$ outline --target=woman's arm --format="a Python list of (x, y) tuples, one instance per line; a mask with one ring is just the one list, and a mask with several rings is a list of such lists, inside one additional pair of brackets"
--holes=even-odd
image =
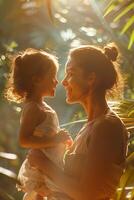
[(99, 195), (98, 190), (99, 189), (101, 185), (105, 184), (103, 180), (107, 170), (113, 161), (116, 161), (118, 153), (120, 152), (120, 143), (121, 145), (120, 138), (120, 134), (117, 132), (120, 131), (120, 125), (119, 128), (116, 124), (112, 124), (107, 121), (104, 121), (97, 125), (95, 129), (94, 130), (94, 135), (92, 138), (88, 147), (88, 151), (87, 158), (83, 164), (82, 173), (83, 171), (82, 176), (80, 181), (78, 181), (69, 176), (51, 162), (48, 158), (44, 156), (44, 154), (39, 151), (33, 151), (29, 154), (28, 158), (31, 164), (31, 165), (35, 165), (52, 179), (56, 185), (63, 189), (62, 190), (62, 191), (75, 200), (82, 200), (97, 199), (98, 195)]
[(68, 136), (66, 131), (64, 131), (58, 135), (56, 135), (52, 137), (47, 136), (39, 137), (34, 135), (34, 131), (37, 125), (39, 125), (45, 118), (46, 117), (44, 112), (42, 112), (36, 104), (31, 104), (27, 109), (24, 114), (21, 123), (19, 133), (19, 138), (20, 144), (22, 147), (29, 148), (43, 148), (52, 147), (57, 145), (61, 142), (63, 142), (69, 139), (69, 136)]
[[(41, 151), (37, 150), (31, 150), (28, 155), (28, 159), (32, 166), (36, 166), (38, 168), (46, 175), (52, 180), (53, 180), (54, 183), (61, 188), (62, 188), (62, 192), (66, 193), (69, 196), (74, 199), (79, 200), (83, 199), (83, 192), (82, 185), (77, 181), (63, 172), (60, 168), (51, 162)], [(85, 197), (84, 200), (86, 200)], [(87, 200), (89, 200), (88, 198)]]
[[(82, 182), (85, 187), (84, 188), (83, 193), (86, 195), (84, 199), (97, 199), (101, 198), (102, 195), (110, 195), (106, 193), (108, 192), (110, 188), (109, 189), (110, 185), (107, 185), (105, 181), (109, 182), (110, 183), (116, 188), (121, 174), (120, 172), (116, 172), (120, 174), (116, 175), (113, 171), (113, 165), (120, 165), (124, 160), (124, 148), (123, 143), (124, 145), (123, 139), (124, 137), (123, 132), (123, 128), (121, 122), (117, 119), (113, 120), (109, 119), (105, 118), (107, 119), (103, 119), (95, 124), (93, 131), (91, 134), (90, 140), (88, 144), (87, 145), (88, 149), (87, 158), (85, 163), (83, 166), (83, 173), (81, 182)], [(116, 177), (113, 177), (117, 175), (117, 180)], [(114, 178), (114, 182), (113, 183), (113, 178)]]

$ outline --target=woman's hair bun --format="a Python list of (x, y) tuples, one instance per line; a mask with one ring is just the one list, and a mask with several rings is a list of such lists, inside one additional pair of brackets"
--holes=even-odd
[(18, 55), (15, 59), (15, 63), (17, 66), (21, 65), (22, 60), (21, 55)]
[(105, 46), (104, 49), (104, 54), (112, 61), (116, 61), (118, 56), (118, 48), (113, 44), (109, 44)]

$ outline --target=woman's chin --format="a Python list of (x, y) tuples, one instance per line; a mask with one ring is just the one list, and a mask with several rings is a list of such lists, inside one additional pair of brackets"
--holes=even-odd
[(54, 92), (50, 94), (50, 97), (54, 97), (55, 96), (55, 92)]
[(71, 98), (69, 97), (66, 97), (66, 101), (68, 104), (72, 104), (76, 102)]
[(53, 96), (55, 96), (55, 91), (52, 91), (51, 94)]

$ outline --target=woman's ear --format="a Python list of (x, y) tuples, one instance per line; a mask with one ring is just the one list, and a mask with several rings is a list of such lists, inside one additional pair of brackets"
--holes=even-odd
[(96, 85), (96, 79), (97, 81), (96, 73), (95, 72), (91, 72), (88, 76), (88, 85), (91, 87)]

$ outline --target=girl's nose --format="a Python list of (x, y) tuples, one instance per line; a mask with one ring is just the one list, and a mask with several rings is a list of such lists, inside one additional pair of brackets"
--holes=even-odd
[(67, 86), (67, 82), (65, 77), (61, 82), (64, 87)]

